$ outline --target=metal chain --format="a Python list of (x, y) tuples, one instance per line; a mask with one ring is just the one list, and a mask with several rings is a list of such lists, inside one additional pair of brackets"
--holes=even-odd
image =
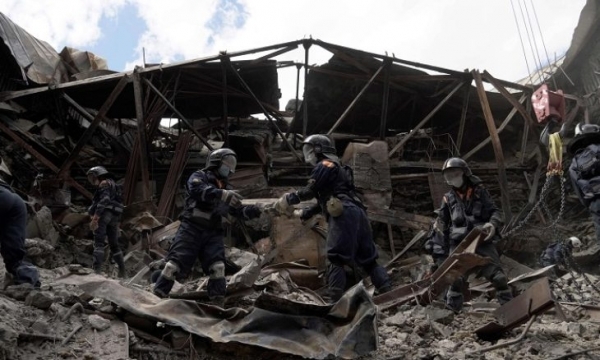
[(547, 194), (549, 188), (551, 183), (551, 177), (547, 177), (545, 182), (541, 190), (539, 199), (534, 205), (527, 215), (525, 217), (509, 230), (503, 233), (502, 236), (506, 238), (509, 237), (522, 228), (525, 224), (529, 222), (530, 219), (535, 212), (539, 207)]
[(549, 192), (550, 186), (552, 183), (553, 176), (547, 176), (544, 184), (540, 193), (540, 197), (526, 216), (509, 230), (502, 234), (503, 237), (507, 238), (513, 235), (529, 222), (534, 213), (541, 207), (547, 212), (552, 223), (542, 229), (552, 229), (555, 240), (559, 239), (558, 227), (557, 225), (562, 217), (566, 203), (566, 197), (565, 178), (559, 175), (561, 198), (561, 203), (559, 212), (556, 218), (552, 218), (550, 211), (545, 203), (545, 199)]

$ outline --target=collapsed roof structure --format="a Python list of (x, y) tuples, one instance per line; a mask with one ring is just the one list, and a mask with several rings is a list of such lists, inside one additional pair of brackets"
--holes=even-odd
[[(314, 133), (324, 133), (335, 139), (340, 156), (355, 168), (357, 185), (368, 195), (370, 221), (386, 226), (385, 244), (394, 258), (389, 266), (422, 240), (433, 210), (446, 188), (438, 173), (443, 160), (456, 154), (470, 161), (501, 205), (509, 226), (520, 220), (531, 208), (543, 180), (547, 154), (538, 144), (539, 126), (531, 115), (533, 86), (498, 79), (486, 71), (473, 70), (457, 71), (354, 49), (310, 38), (170, 64), (149, 64), (124, 72), (110, 71), (101, 57), (66, 47), (59, 53), (45, 42), (35, 38), (0, 13), (0, 154), (12, 166), (14, 188), (52, 210), (53, 218), (64, 226), (71, 203), (85, 203), (93, 190), (85, 181), (85, 169), (101, 163), (123, 180), (127, 208), (125, 232), (135, 228), (138, 242), (131, 241), (130, 254), (139, 249), (153, 257), (166, 254), (163, 244), (176, 230), (179, 222), (174, 221), (182, 205), (182, 182), (195, 168), (202, 167), (209, 151), (224, 145), (238, 153), (239, 170), (230, 180), (246, 197), (246, 202), (265, 203), (277, 193), (277, 186), (292, 186), (305, 182), (309, 170), (299, 153), (301, 138)], [(260, 327), (278, 316), (232, 311), (235, 321), (222, 324), (227, 336), (198, 325), (219, 321), (209, 308), (194, 308), (193, 316), (186, 317), (188, 304), (179, 302), (162, 303), (143, 290), (124, 288), (112, 280), (81, 278), (71, 275), (62, 282), (79, 285), (88, 292), (108, 299), (137, 316), (171, 324), (218, 342), (235, 341), (301, 356), (321, 358), (332, 355), (350, 358), (367, 353), (377, 346), (372, 330), (376, 312), (364, 289), (358, 288), (345, 299), (353, 307), (321, 308), (311, 303), (302, 308), (307, 318), (320, 317), (318, 331), (331, 325), (330, 332), (313, 346), (301, 347), (304, 318), (286, 329), (294, 334), (284, 341), (268, 327)], [(306, 259), (309, 266), (288, 264), (258, 269), (261, 274), (285, 266), (295, 284), (318, 284), (324, 264), (321, 224), (298, 224), (285, 219), (273, 220), (269, 234), (278, 254), (267, 251), (265, 258), (282, 262)], [(415, 300), (415, 293), (426, 299), (429, 280), (421, 279), (374, 301), (389, 307)], [(593, 97), (587, 84), (583, 92), (579, 86), (565, 86), (567, 103), (566, 124), (574, 122)], [(285, 111), (280, 110), (279, 68), (297, 68), (297, 97)], [(298, 315), (297, 305), (261, 294), (256, 300), (263, 310)], [(316, 46), (333, 54), (326, 64), (310, 65), (308, 59)], [(451, 266), (434, 280), (446, 285), (464, 269)], [(563, 67), (573, 80), (579, 56), (569, 52)], [(512, 242), (506, 249), (533, 253), (539, 249), (530, 242)], [(294, 50), (304, 51), (304, 63), (280, 59)], [(258, 243), (253, 229), (244, 229), (242, 235), (253, 248)], [(467, 267), (483, 260), (472, 254), (460, 254), (466, 259), (461, 265)], [(538, 209), (534, 217), (544, 225), (555, 219)], [(570, 203), (564, 214), (581, 214), (580, 204)], [(258, 329), (264, 337), (247, 336), (244, 325)], [(536, 311), (544, 311), (555, 302), (548, 295)], [(194, 291), (178, 295), (189, 300), (202, 294)], [(592, 20), (581, 32), (598, 32)], [(364, 332), (344, 333), (358, 324)], [(336, 327), (333, 319), (343, 319), (347, 325)], [(148, 274), (144, 268), (129, 283)], [(362, 349), (352, 346), (363, 335)], [(549, 200), (549, 208), (561, 201), (558, 197)], [(315, 235), (300, 246), (296, 240)], [(309, 334), (314, 340), (324, 333), (316, 331)], [(419, 261), (410, 258), (407, 267), (414, 267)], [(304, 86), (302, 100), (299, 87), (301, 75)], [(165, 119), (178, 123), (164, 128)], [(244, 291), (256, 284), (251, 281)]]

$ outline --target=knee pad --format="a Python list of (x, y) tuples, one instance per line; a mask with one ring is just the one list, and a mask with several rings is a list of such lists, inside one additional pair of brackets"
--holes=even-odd
[(179, 271), (179, 267), (176, 263), (172, 261), (168, 261), (165, 266), (160, 275), (169, 280), (173, 280), (174, 279), (174, 275)]
[(218, 261), (210, 265), (209, 270), (209, 278), (212, 279), (218, 279), (225, 278), (225, 266), (224, 262), (220, 261)]
[(493, 286), (497, 289), (507, 289), (508, 287), (508, 280), (505, 274), (501, 272), (498, 272), (492, 277), (491, 282)]

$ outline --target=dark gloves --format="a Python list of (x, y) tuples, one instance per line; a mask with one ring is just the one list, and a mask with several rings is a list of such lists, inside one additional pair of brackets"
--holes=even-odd
[(241, 195), (236, 192), (232, 190), (222, 190), (222, 194), (221, 199), (224, 203), (235, 208), (237, 208), (241, 206), (241, 201), (243, 198)]
[(262, 212), (260, 208), (258, 206), (254, 205), (246, 205), (248, 206), (244, 206), (242, 211), (243, 217), (247, 220), (254, 219), (260, 217)]

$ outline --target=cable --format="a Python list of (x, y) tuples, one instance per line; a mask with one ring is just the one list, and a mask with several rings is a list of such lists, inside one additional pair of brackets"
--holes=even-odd
[(531, 72), (529, 64), (527, 59), (526, 52), (521, 32), (516, 12), (514, 5), (513, 0), (510, 0), (514, 18), (518, 32), (522, 49), (527, 68), (529, 78), (531, 81)]
[[(531, 29), (531, 33), (535, 50), (538, 60), (540, 68), (540, 73), (543, 77), (543, 82), (545, 82), (545, 74), (543, 70), (544, 68), (541, 58), (536, 39), (531, 19), (527, 5), (526, 0), (523, 0), (523, 4), (525, 8), (525, 11), (527, 15), (527, 19), (529, 23), (529, 28)], [(548, 64), (549, 66), (549, 60), (548, 62), (547, 66)]]
[[(527, 26), (527, 22), (525, 18), (525, 14), (522, 7), (521, 2), (518, 2), (521, 13), (521, 15), (526, 32), (528, 40), (529, 46), (531, 50), (534, 63), (538, 62), (538, 63), (541, 69), (541, 62), (539, 62), (536, 56), (533, 46), (530, 33), (529, 34), (529, 29)], [(537, 75), (539, 79), (540, 78), (539, 73)], [(538, 65), (535, 65), (537, 67)], [(533, 72), (536, 73), (536, 71)], [(534, 81), (531, 82), (534, 83)]]
[[(540, 35), (541, 40), (545, 54), (547, 58), (548, 64), (550, 64), (550, 60), (548, 52), (545, 43), (543, 35), (540, 24), (535, 7), (533, 1), (534, 0), (530, 0), (531, 2), (532, 11), (533, 11)], [(557, 86), (555, 77), (551, 76), (554, 86), (555, 90), (557, 90)], [(558, 60), (555, 60), (555, 64), (556, 62)]]

